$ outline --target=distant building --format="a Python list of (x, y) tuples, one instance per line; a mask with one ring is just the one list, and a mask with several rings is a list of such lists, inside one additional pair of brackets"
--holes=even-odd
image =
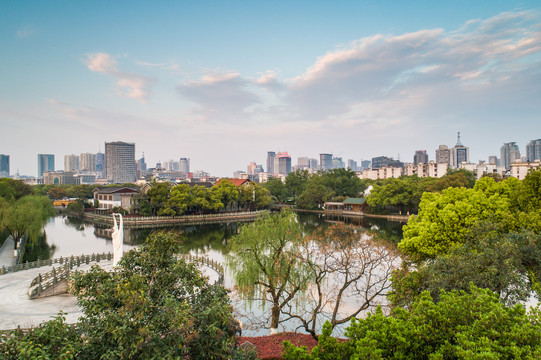
[(96, 155), (96, 174), (98, 179), (101, 179), (105, 178), (106, 162), (104, 153), (98, 152)]
[(318, 164), (318, 163), (317, 159), (311, 158), (309, 160), (309, 167), (312, 173), (313, 172), (317, 171), (319, 169)]
[(256, 175), (256, 174), (264, 172), (263, 169), (262, 165), (259, 165), (254, 162), (252, 162), (248, 165), (247, 170), (247, 174), (250, 175)]
[(416, 175), (422, 178), (428, 177), (432, 177), (439, 178), (446, 175), (449, 165), (446, 163), (437, 163), (433, 161), (429, 161), (426, 163), (420, 163), (416, 165), (410, 163), (405, 166), (405, 175), (409, 176)]
[(516, 142), (510, 142), (508, 143), (504, 143), (500, 150), (502, 166), (507, 170), (511, 170), (511, 163), (518, 161), (520, 161), (520, 152), (519, 148), (516, 144)]
[(178, 161), (173, 160), (169, 160), (163, 163), (165, 170), (172, 172), (179, 172), (180, 170), (180, 162)]
[(356, 172), (357, 170), (358, 172), (358, 167), (357, 162), (351, 159), (350, 158), (347, 162), (347, 167), (351, 170)]
[(272, 151), (268, 151), (270, 152), (267, 152), (267, 167), (266, 169), (268, 174), (273, 174), (275, 173), (274, 166), (274, 161), (276, 154), (276, 153)]
[(492, 155), (494, 156), (489, 156), (488, 159), (488, 163), (491, 165), (499, 165), (499, 161), (497, 157), (498, 156)]
[(462, 145), (460, 138), (460, 132), (458, 132), (457, 139), (457, 144), (451, 149), (450, 154), (450, 166), (455, 169), (458, 169), (460, 164), (465, 163), (469, 163), (469, 148)]
[(345, 168), (345, 164), (341, 157), (333, 157), (333, 161), (332, 159), (333, 165), (333, 169), (341, 169)]
[(52, 154), (38, 154), (38, 178), (42, 178), (44, 172), (51, 172), (55, 170), (55, 162), (54, 155)]
[(379, 168), (374, 169), (374, 168), (370, 169), (370, 168), (363, 169), (362, 173), (358, 177), (362, 179), (370, 179), (375, 180), (391, 178), (398, 178), (404, 175), (404, 168), (400, 167), (383, 166)]
[(75, 172), (54, 171), (49, 172), (43, 172), (43, 184), (48, 185), (77, 185), (77, 182), (75, 178)]
[(540, 159), (532, 162), (515, 162), (511, 164), (511, 167), (510, 172), (511, 176), (516, 178), (520, 180), (523, 180), (527, 175), (530, 170), (534, 170), (539, 169), (541, 168), (541, 163)]
[(464, 169), (473, 172), (477, 179), (480, 179), (482, 176), (490, 174), (495, 174), (499, 175), (503, 177), (505, 173), (505, 170), (503, 166), (499, 166), (494, 164), (485, 163), (484, 161), (480, 161), (478, 164), (470, 163), (463, 163), (459, 165), (459, 169)]
[(276, 154), (274, 166), (276, 168), (274, 169), (277, 174), (288, 175), (291, 171), (291, 158), (289, 154), (288, 156), (288, 152), (279, 152)]
[(188, 158), (180, 158), (180, 172), (187, 174), (190, 173), (190, 159)]
[(309, 169), (310, 167), (309, 157), (298, 157), (297, 159), (297, 163), (296, 170), (300, 170)]
[(541, 160), (541, 139), (536, 139), (538, 140), (532, 140), (526, 147), (526, 154), (527, 160), (528, 162), (532, 162), (536, 160)]
[(96, 170), (96, 154), (90, 153), (81, 153), (80, 155), (79, 168), (80, 171), (93, 172), (97, 171)]
[(440, 145), (438, 149), (435, 151), (436, 163), (444, 163), (449, 165), (450, 163), (450, 150), (447, 145)]
[(426, 151), (427, 150), (417, 150), (414, 155), (414, 165), (417, 165), (421, 163), (425, 164), (429, 162), (429, 157)]
[(8, 155), (0, 154), (0, 177), (10, 177), (10, 156)]
[(324, 171), (327, 171), (332, 169), (333, 167), (333, 155), (331, 154), (325, 153), (321, 153), (320, 156), (320, 169)]
[(136, 181), (135, 149), (135, 144), (118, 141), (116, 142), (105, 143), (106, 173), (107, 180), (113, 183), (132, 183)]
[(361, 167), (360, 171), (363, 171), (365, 169), (369, 169), (371, 166), (371, 161), (367, 160), (362, 160), (361, 163)]
[(372, 169), (378, 169), (384, 167), (399, 167), (403, 168), (404, 164), (400, 161), (399, 160), (395, 160), (392, 158), (384, 156), (378, 156), (380, 157), (376, 157), (372, 158)]
[(133, 201), (133, 196), (139, 193), (140, 189), (137, 187), (110, 187), (100, 188), (98, 187), (93, 190), (93, 195), (94, 201), (98, 201), (98, 209), (102, 209), (102, 210), (115, 208), (116, 207), (121, 207), (128, 211), (132, 211)]
[(67, 172), (77, 172), (79, 169), (79, 156), (74, 154), (70, 154), (72, 155), (65, 155), (64, 160), (64, 171)]

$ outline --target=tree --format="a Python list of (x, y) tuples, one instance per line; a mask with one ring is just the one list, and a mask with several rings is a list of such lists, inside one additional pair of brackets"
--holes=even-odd
[(260, 216), (254, 223), (244, 225), (239, 234), (230, 239), (229, 246), (230, 252), (227, 256), (227, 261), (234, 274), (234, 280), (240, 296), (250, 301), (260, 301), (263, 305), (268, 302), (271, 306), (270, 324), (271, 332), (275, 332), (281, 322), (280, 317), (281, 312), (287, 304), (294, 300), (296, 294), (306, 288), (307, 276), (299, 261), (298, 254), (298, 245), (301, 234), (301, 229), (296, 217), (291, 211), (283, 210), (280, 214)]
[(264, 208), (268, 206), (271, 201), (270, 194), (268, 190), (262, 186), (254, 182), (250, 182), (241, 186), (239, 190), (239, 205), (244, 209), (248, 209), (252, 210)]
[(147, 196), (152, 207), (152, 215), (156, 215), (161, 208), (162, 208), (169, 197), (171, 189), (168, 184), (162, 183), (157, 183), (152, 186), (152, 188), (147, 192)]
[(349, 197), (356, 197), (364, 191), (366, 184), (361, 181), (354, 171), (347, 169), (333, 169), (324, 172), (320, 172), (318, 176), (313, 176), (309, 179), (313, 180), (327, 188), (329, 193), (328, 197), (334, 196)]
[(510, 308), (502, 305), (497, 295), (485, 289), (480, 289), (472, 286), (468, 292), (463, 291), (441, 292), (439, 302), (435, 302), (428, 292), (423, 292), (408, 311), (397, 307), (390, 316), (385, 316), (380, 309), (364, 319), (353, 320), (346, 333), (350, 341), (338, 342), (330, 337), (329, 325), (325, 329), (324, 334), (318, 339), (318, 345), (310, 353), (286, 343), (283, 359), (327, 359), (344, 358), (367, 359), (537, 359), (541, 356), (541, 313), (537, 310), (527, 313), (521, 305)]
[(54, 214), (54, 209), (51, 202), (47, 197), (39, 195), (26, 195), (16, 200), (11, 203), (0, 197), (0, 231), (6, 231), (12, 238), (15, 244), (15, 250), (19, 242), (24, 235), (31, 241), (37, 239), (38, 235), (42, 232), (43, 227), (47, 219)]
[(299, 320), (306, 331), (316, 339), (318, 330), (324, 320), (328, 320), (331, 331), (336, 326), (348, 322), (362, 312), (376, 307), (385, 301), (385, 296), (391, 287), (391, 271), (399, 264), (399, 256), (395, 251), (373, 241), (366, 233), (361, 234), (353, 227), (342, 224), (334, 224), (326, 229), (318, 228), (314, 233), (303, 238), (301, 248), (299, 253), (300, 261), (307, 269), (310, 279), (310, 286), (300, 300), (300, 305), (288, 304), (283, 312), (291, 318)]
[(291, 196), (296, 199), (305, 189), (310, 175), (307, 169), (301, 169), (294, 172), (289, 173), (286, 177), (285, 181), (285, 185), (289, 196)]
[(53, 187), (48, 190), (47, 195), (53, 199), (63, 199), (67, 197), (68, 196), (68, 192), (64, 187), (56, 186), (58, 187)]
[(506, 231), (517, 229), (519, 225), (516, 220), (510, 212), (510, 202), (507, 187), (509, 183), (505, 181), (497, 183), (491, 178), (486, 177), (480, 179), (474, 189), (460, 188), (448, 188), (439, 193), (423, 193), (418, 216), (410, 218), (404, 229), (404, 238), (398, 245), (401, 250), (415, 258), (433, 257), (446, 252), (454, 244), (463, 243), (465, 235), (469, 232), (471, 227), (481, 221), (488, 220), (495, 222), (501, 222), (505, 225)]
[(312, 209), (320, 207), (323, 204), (328, 193), (327, 189), (323, 185), (311, 182), (309, 182), (305, 191), (301, 194), (297, 200), (297, 207), (304, 209)]
[(230, 358), (234, 350), (234, 335), (231, 331), (232, 311), (226, 291), (221, 286), (209, 285), (195, 266), (177, 258), (178, 240), (171, 234), (155, 233), (148, 238), (146, 243), (124, 255), (117, 270), (111, 273), (95, 266), (86, 274), (77, 273), (73, 282), (73, 291), (77, 296), (79, 305), (83, 310), (84, 316), (77, 325), (84, 337), (84, 347), (77, 357), (84, 359), (128, 358), (132, 359), (169, 358), (192, 358), (225, 359)]
[(287, 199), (287, 190), (286, 186), (283, 181), (279, 178), (270, 178), (265, 184), (264, 182), (264, 187), (270, 192), (271, 196), (275, 198), (277, 201), (281, 202), (285, 202)]
[(211, 189), (211, 191), (214, 197), (223, 204), (223, 208), (227, 209), (231, 209), (238, 200), (239, 198), (239, 191), (237, 187), (230, 181), (226, 179), (222, 179), (221, 181), (214, 185)]
[(427, 187), (433, 183), (433, 179), (422, 179), (415, 175), (413, 176), (406, 176), (399, 178), (393, 178), (385, 180), (382, 184), (375, 184), (368, 197), (367, 201), (370, 206), (376, 206), (398, 208), (401, 213), (405, 212), (412, 213), (417, 212), (418, 206), (420, 202), (422, 194), (426, 191)]

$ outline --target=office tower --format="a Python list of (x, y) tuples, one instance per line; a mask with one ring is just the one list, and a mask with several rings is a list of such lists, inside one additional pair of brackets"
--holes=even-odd
[(427, 150), (417, 150), (414, 155), (414, 165), (418, 165), (419, 163), (426, 164), (429, 162), (429, 157), (426, 151)]
[(144, 153), (143, 152), (142, 158), (138, 159), (136, 163), (137, 171), (142, 172), (143, 172), (147, 170), (147, 165), (145, 161)]
[(436, 159), (436, 163), (443, 163), (450, 164), (450, 150), (447, 145), (440, 145), (438, 149), (435, 151)]
[(372, 169), (378, 169), (384, 167), (404, 167), (404, 165), (401, 161), (397, 160), (395, 160), (392, 158), (384, 156), (378, 156), (380, 157), (376, 157), (372, 158)]
[(277, 167), (278, 171), (277, 172), (278, 174), (287, 175), (291, 172), (291, 159), (290, 154), (289, 156), (287, 152), (278, 152), (276, 155), (275, 160), (279, 160), (275, 162), (275, 169), (274, 169), (276, 172), (276, 165), (278, 165)]
[(67, 172), (77, 172), (79, 169), (79, 156), (75, 155), (76, 154), (73, 154), (69, 155), (65, 155), (64, 160), (64, 171)]
[(96, 177), (100, 179), (101, 179), (105, 178), (106, 162), (104, 153), (98, 152), (96, 155)]
[(46, 172), (54, 171), (55, 167), (54, 160), (54, 155), (52, 154), (38, 154), (38, 178), (39, 178), (43, 177), (43, 173)]
[(267, 154), (267, 172), (270, 174), (274, 174), (275, 172), (274, 164), (274, 160), (276, 156), (276, 153), (271, 151), (270, 150)]
[(518, 160), (520, 161), (520, 152), (519, 148), (516, 144), (516, 142), (512, 142), (508, 143), (504, 143), (500, 150), (501, 156), (502, 165), (506, 170), (510, 170), (511, 168), (511, 163), (514, 162)]
[(367, 160), (362, 160), (361, 163), (361, 171), (365, 169), (369, 169), (371, 166), (371, 161)]
[(190, 173), (190, 159), (188, 158), (180, 158), (179, 165), (179, 170), (180, 172), (185, 174)]
[(333, 169), (338, 169), (345, 168), (345, 166), (344, 162), (341, 157), (333, 157), (332, 163), (333, 165)]
[(536, 139), (538, 140), (534, 140), (530, 141), (526, 147), (526, 153), (527, 161), (530, 162), (537, 160), (541, 160), (541, 139)]
[(333, 158), (332, 154), (325, 153), (321, 153), (320, 156), (320, 169), (324, 171), (330, 170), (333, 168), (333, 164), (332, 159)]
[(351, 170), (354, 171), (358, 171), (358, 167), (357, 162), (351, 159), (349, 159), (347, 163), (347, 167)]
[(10, 175), (10, 156), (8, 155), (0, 154), (0, 177), (9, 177)]
[(450, 166), (453, 168), (458, 169), (459, 165), (464, 162), (469, 164), (469, 148), (462, 145), (460, 138), (460, 132), (458, 132), (457, 139), (457, 144), (451, 149), (450, 158)]
[(488, 159), (488, 163), (491, 165), (496, 165), (497, 167), (498, 163), (498, 159), (497, 156), (492, 155), (494, 156), (489, 156)]
[(179, 172), (180, 170), (180, 162), (178, 161), (170, 160), (163, 163), (166, 170), (173, 172)]
[(80, 156), (79, 166), (79, 170), (87, 172), (95, 172), (96, 170), (96, 154), (90, 153), (81, 153)]
[(298, 170), (309, 169), (310, 167), (310, 159), (307, 157), (299, 157), (298, 156), (296, 169)]
[(309, 160), (309, 168), (313, 171), (319, 170), (318, 169), (318, 163), (317, 159), (311, 158)]
[(116, 142), (105, 143), (106, 174), (107, 180), (113, 183), (124, 183), (135, 182), (136, 178), (135, 151), (135, 144), (118, 141)]

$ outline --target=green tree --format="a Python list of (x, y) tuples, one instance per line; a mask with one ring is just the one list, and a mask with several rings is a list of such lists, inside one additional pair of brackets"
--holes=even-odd
[(63, 199), (67, 197), (68, 196), (68, 192), (64, 187), (58, 186), (57, 187), (53, 187), (48, 190), (47, 195), (53, 199)]
[(271, 178), (266, 182), (264, 183), (264, 187), (268, 190), (273, 198), (280, 202), (285, 202), (287, 199), (287, 190), (286, 186), (283, 181), (279, 178)]
[(289, 173), (286, 177), (285, 182), (286, 189), (288, 193), (288, 195), (296, 199), (306, 188), (307, 182), (310, 176), (308, 170), (305, 169), (301, 170), (297, 170), (294, 172)]
[(350, 341), (338, 342), (330, 337), (328, 327), (310, 354), (305, 350), (293, 347), (290, 343), (286, 343), (284, 359), (331, 359), (342, 358), (365, 359), (507, 359), (538, 359), (541, 355), (541, 312), (537, 309), (528, 314), (520, 304), (510, 308), (502, 305), (497, 295), (485, 289), (480, 289), (472, 286), (469, 292), (459, 291), (441, 292), (440, 301), (435, 302), (428, 292), (423, 292), (408, 311), (397, 307), (390, 316), (385, 316), (381, 309), (363, 319), (353, 320), (346, 333)]
[(147, 193), (147, 196), (152, 207), (152, 215), (156, 215), (164, 205), (168, 199), (170, 194), (171, 189), (168, 184), (164, 183), (155, 183), (152, 187)]
[(261, 216), (253, 223), (244, 225), (239, 234), (229, 240), (230, 252), (226, 259), (234, 275), (234, 280), (242, 297), (250, 301), (260, 300), (263, 304), (270, 303), (270, 322), (271, 332), (276, 331), (280, 322), (280, 315), (283, 308), (295, 298), (296, 294), (305, 288), (307, 281), (307, 275), (298, 260), (298, 245), (301, 234), (300, 226), (295, 215), (290, 211), (285, 210), (278, 214)]
[(313, 209), (321, 207), (325, 201), (328, 194), (328, 190), (323, 185), (312, 182), (308, 182), (306, 190), (302, 193), (297, 200), (297, 207), (304, 209)]
[(383, 183), (374, 185), (367, 199), (368, 204), (371, 206), (397, 208), (402, 213), (406, 212), (411, 213), (417, 212), (418, 206), (421, 200), (422, 195), (433, 182), (433, 179), (422, 179), (416, 175), (412, 176), (405, 176), (400, 178), (386, 179)]
[[(34, 189), (30, 186), (19, 180), (15, 180), (8, 178), (0, 178), (0, 197), (4, 197), (3, 194), (5, 191), (10, 194), (11, 200), (17, 200), (25, 196), (34, 194)], [(10, 199), (5, 198), (9, 201)], [(6, 190), (9, 188), (11, 190)]]
[(47, 197), (38, 195), (27, 195), (10, 203), (4, 199), (0, 197), (0, 231), (6, 231), (12, 238), (15, 244), (16, 249), (19, 242), (24, 235), (31, 241), (37, 239), (42, 230), (47, 219), (54, 214), (54, 209), (51, 202)]
[(78, 355), (80, 359), (114, 359), (118, 358), (141, 359), (172, 358), (225, 359), (232, 357), (235, 346), (234, 335), (231, 330), (232, 310), (226, 291), (221, 286), (209, 285), (194, 264), (189, 264), (177, 258), (178, 240), (171, 234), (155, 233), (148, 238), (146, 243), (124, 255), (117, 270), (111, 273), (95, 266), (87, 273), (77, 273), (72, 286), (84, 314), (78, 325), (84, 340), (84, 347)]
[(231, 210), (235, 205), (238, 201), (239, 197), (239, 191), (237, 187), (230, 181), (226, 179), (222, 179), (221, 181), (214, 185), (211, 189), (212, 194), (216, 200), (221, 202), (223, 204), (223, 208), (226, 209)]
[(366, 188), (366, 184), (359, 179), (355, 172), (349, 169), (334, 169), (323, 172), (319, 172), (319, 176), (312, 176), (310, 179), (324, 186), (328, 189), (328, 199), (332, 196), (349, 197), (358, 197)]
[(262, 186), (254, 182), (250, 182), (240, 187), (239, 192), (239, 204), (241, 208), (245, 209), (254, 210), (264, 208), (268, 206), (271, 201), (270, 194), (268, 190)]

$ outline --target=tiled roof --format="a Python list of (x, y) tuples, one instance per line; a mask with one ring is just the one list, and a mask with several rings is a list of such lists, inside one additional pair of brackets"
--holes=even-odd
[(361, 205), (367, 202), (365, 198), (346, 198), (348, 199), (344, 200), (343, 204), (352, 204)]
[(140, 187), (98, 187), (93, 190), (93, 192), (98, 192), (102, 194), (126, 193), (137, 193), (140, 191)]

